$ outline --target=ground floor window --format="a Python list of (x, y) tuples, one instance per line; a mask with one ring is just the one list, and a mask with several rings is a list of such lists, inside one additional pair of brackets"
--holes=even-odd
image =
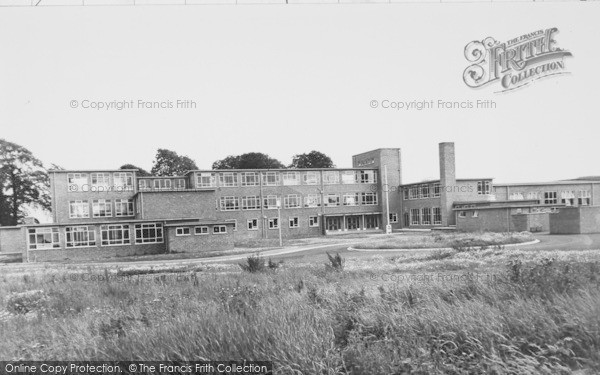
[(459, 213), (459, 217), (463, 218), (467, 216), (466, 213), (466, 211), (460, 211)]
[(342, 225), (340, 217), (327, 217), (326, 220), (326, 229), (330, 231), (336, 230), (340, 230)]
[(96, 245), (95, 232), (94, 227), (90, 226), (76, 226), (72, 227), (66, 227), (66, 247), (88, 247)]
[(189, 227), (177, 227), (176, 230), (176, 236), (186, 236), (191, 235), (191, 231)]
[(130, 234), (128, 225), (102, 225), (101, 228), (101, 245), (121, 245), (130, 244)]
[(411, 225), (419, 225), (420, 223), (420, 210), (417, 208), (413, 209), (411, 209)]
[(251, 219), (247, 220), (247, 229), (250, 230), (258, 230), (258, 219)]
[(422, 224), (425, 225), (431, 225), (431, 209), (429, 208), (422, 208)]
[(225, 225), (217, 225), (213, 226), (213, 233), (216, 234), (223, 234), (227, 233), (227, 230)]
[(206, 226), (200, 226), (194, 228), (194, 234), (197, 235), (205, 235), (209, 233), (208, 227)]
[(435, 225), (439, 225), (442, 223), (442, 219), (441, 208), (439, 207), (434, 207), (433, 210), (433, 224)]
[(270, 218), (272, 219), (268, 219), (268, 225), (269, 229), (278, 229), (279, 227), (279, 225), (278, 218)]
[(298, 228), (299, 226), (299, 218), (297, 217), (293, 217), (289, 218), (289, 227), (292, 228)]
[(140, 224), (135, 224), (135, 234), (136, 238), (135, 240), (136, 244), (149, 243), (163, 243), (163, 228), (161, 223), (144, 223)]
[(346, 219), (346, 229), (360, 229), (360, 220), (359, 216), (347, 216)]
[(319, 217), (317, 216), (309, 216), (309, 227), (318, 227), (319, 225)]
[(379, 226), (379, 217), (375, 215), (366, 215), (365, 218), (365, 228), (368, 229), (377, 229)]
[(389, 216), (390, 223), (398, 223), (398, 217), (397, 213), (390, 213)]
[(38, 249), (45, 249), (60, 248), (59, 228), (31, 228), (28, 230), (29, 238), (29, 249), (35, 250)]

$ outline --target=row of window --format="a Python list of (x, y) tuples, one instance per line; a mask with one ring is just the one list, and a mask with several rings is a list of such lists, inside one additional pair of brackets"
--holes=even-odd
[[(410, 218), (410, 225), (441, 225), (442, 221), (441, 207), (434, 207), (432, 208), (415, 208), (410, 210), (410, 217), (405, 217), (405, 221), (408, 222)], [(408, 212), (404, 215), (408, 216)]]
[[(96, 231), (94, 226), (70, 226), (65, 228), (65, 244), (67, 248), (89, 247), (96, 246), (99, 241), (101, 246), (120, 245), (127, 245), (131, 244), (133, 239), (135, 244), (161, 243), (164, 241), (163, 232), (163, 228), (161, 223), (142, 223), (134, 225), (134, 234), (136, 236), (132, 239), (130, 233), (130, 226), (127, 224), (118, 224), (104, 225), (100, 226), (100, 238), (98, 242), (96, 235)], [(59, 228), (46, 227), (48, 228), (31, 228), (28, 230), (29, 250), (60, 248), (60, 237)]]
[[(114, 217), (126, 217), (135, 216), (133, 199), (114, 199), (114, 210), (113, 207), (113, 203), (111, 199), (97, 199), (91, 201), (92, 217), (96, 218), (107, 217), (112, 217), (114, 212)], [(69, 218), (73, 219), (84, 218), (90, 218), (90, 203), (86, 200), (75, 200), (69, 202)]]
[(112, 189), (133, 190), (133, 173), (129, 172), (116, 172), (112, 173), (104, 172), (99, 172), (95, 173), (67, 173), (68, 187), (68, 191), (100, 190), (104, 191)]
[(403, 196), (404, 200), (423, 199), (433, 197), (440, 197), (441, 191), (441, 187), (439, 183), (436, 183), (431, 186), (426, 184), (412, 186), (407, 188), (403, 188)]
[[(263, 198), (262, 207), (266, 209), (273, 209), (282, 208), (289, 209), (305, 207), (320, 207), (322, 203), (320, 194), (309, 194), (305, 196), (303, 200), (301, 195), (295, 194), (290, 194), (283, 197), (283, 206), (281, 203), (281, 198), (276, 195), (268, 195)], [(378, 198), (376, 193), (366, 192), (362, 193), (332, 194), (323, 195), (324, 206), (329, 207), (339, 206), (378, 205)], [(241, 209), (244, 210), (257, 210), (261, 209), (260, 202), (260, 196), (244, 196), (240, 198), (233, 196), (226, 196), (218, 198), (217, 202), (218, 208), (223, 211), (232, 211)]]
[(138, 182), (138, 186), (140, 191), (154, 190), (185, 190), (187, 187), (186, 180), (182, 178), (175, 179), (140, 179)]
[[(176, 236), (186, 236), (191, 235), (192, 232), (191, 227), (176, 227)], [(210, 232), (208, 226), (196, 226), (192, 229), (194, 229), (194, 235), (208, 235)], [(227, 229), (225, 225), (214, 225), (212, 233), (215, 234), (227, 234)]]
[(215, 187), (260, 186), (262, 177), (262, 185), (267, 186), (290, 185), (317, 185), (321, 183), (321, 174), (323, 184), (373, 184), (377, 182), (377, 174), (375, 170), (368, 170), (356, 171), (352, 170), (350, 171), (326, 171), (320, 172), (316, 171), (298, 172), (234, 172), (200, 172), (196, 173), (196, 187)]
[[(528, 200), (542, 200), (544, 204), (557, 204), (559, 201), (559, 196), (557, 191), (549, 191), (543, 192), (535, 191), (533, 192), (528, 192), (526, 195), (521, 192), (513, 192), (509, 194), (509, 200), (524, 200), (526, 196)], [(564, 191), (560, 192), (560, 203), (570, 206), (575, 204), (576, 201), (578, 205), (591, 205), (591, 192), (587, 190), (581, 190), (579, 191)]]

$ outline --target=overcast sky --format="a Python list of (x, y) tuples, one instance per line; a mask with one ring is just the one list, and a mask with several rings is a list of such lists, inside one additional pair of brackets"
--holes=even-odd
[[(0, 8), (0, 137), (25, 146), (46, 163), (55, 163), (67, 169), (110, 169), (129, 162), (149, 170), (157, 148), (167, 148), (193, 158), (200, 168), (210, 168), (215, 159), (258, 150), (289, 164), (293, 155), (317, 149), (331, 156), (338, 167), (351, 166), (351, 155), (377, 148), (397, 147), (402, 149), (404, 183), (438, 177), (438, 142), (456, 142), (458, 177), (494, 177), (496, 182), (542, 181), (600, 174), (600, 156), (598, 122), (600, 75), (599, 28), (600, 2), (554, 3), (538, 3), (246, 6), (181, 6)], [(549, 26), (558, 28), (557, 45), (574, 53), (565, 63), (571, 74), (540, 80), (525, 88), (497, 95), (498, 85), (475, 90), (465, 86), (461, 76), (468, 65), (463, 50), (468, 42), (492, 36), (502, 42)], [(495, 100), (498, 108), (487, 110), (472, 109), (405, 111), (370, 107), (371, 100), (399, 101), (426, 100), (464, 101)], [(196, 101), (197, 109), (150, 109), (98, 110), (81, 108), (83, 102), (138, 101), (171, 101), (175, 104), (178, 99)]]

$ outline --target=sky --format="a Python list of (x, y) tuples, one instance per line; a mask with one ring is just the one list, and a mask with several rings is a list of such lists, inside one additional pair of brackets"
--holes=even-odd
[[(68, 169), (112, 169), (128, 162), (150, 170), (157, 148), (168, 148), (195, 160), (199, 168), (210, 168), (214, 160), (247, 152), (264, 152), (288, 165), (295, 154), (318, 150), (330, 156), (338, 167), (351, 167), (352, 155), (378, 148), (401, 148), (404, 183), (439, 177), (438, 142), (455, 142), (457, 177), (492, 177), (497, 182), (547, 181), (600, 174), (598, 117), (600, 77), (599, 30), (596, 26), (600, 10), (600, 2), (498, 3), (207, 6), (153, 6), (0, 8), (0, 137), (26, 147), (46, 164), (54, 163)], [(467, 43), (491, 36), (501, 41), (549, 27), (557, 27), (556, 44), (574, 54), (565, 60), (567, 74), (544, 79), (518, 90), (497, 94), (499, 86), (472, 89), (463, 83), (463, 72), (469, 64), (463, 53)], [(497, 108), (402, 110), (382, 107), (384, 102), (494, 100)], [(197, 108), (139, 108), (139, 102), (170, 102), (176, 107), (177, 100), (194, 101)], [(135, 104), (122, 110), (89, 108), (93, 103), (127, 102)]]

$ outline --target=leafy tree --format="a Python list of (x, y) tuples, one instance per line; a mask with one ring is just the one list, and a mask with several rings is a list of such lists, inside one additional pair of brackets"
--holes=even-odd
[(136, 169), (138, 170), (137, 175), (142, 176), (151, 176), (151, 174), (149, 172), (142, 168), (136, 166), (132, 164), (125, 164), (118, 168), (122, 170), (125, 169)]
[(50, 210), (49, 177), (41, 162), (28, 149), (0, 138), (0, 225), (17, 225), (20, 219), (26, 216), (28, 206), (35, 206)]
[(198, 169), (196, 163), (190, 158), (186, 156), (181, 156), (173, 151), (165, 149), (158, 149), (154, 163), (151, 172), (152, 175), (161, 176), (174, 176), (181, 175), (190, 170)]
[(302, 154), (298, 154), (294, 156), (290, 168), (336, 168), (331, 158), (323, 153), (314, 150), (310, 152)]
[(262, 153), (253, 152), (235, 156), (229, 156), (221, 160), (215, 161), (212, 166), (213, 169), (281, 169), (285, 167), (279, 160), (272, 158), (268, 155)]

